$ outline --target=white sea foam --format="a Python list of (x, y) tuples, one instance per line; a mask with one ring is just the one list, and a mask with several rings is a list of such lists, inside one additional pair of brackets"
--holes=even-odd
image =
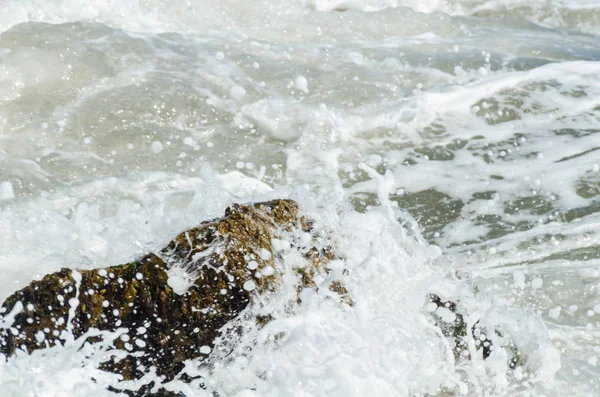
[[(285, 302), (296, 300), (294, 269), (303, 259), (283, 240), (274, 243), (284, 260), (262, 274), (283, 271), (285, 282), (278, 296), (266, 298), (251, 310), (276, 317), (265, 329), (241, 318), (245, 332), (235, 344), (224, 341), (209, 356), (209, 367), (186, 362), (186, 373), (205, 376), (206, 387), (225, 396), (408, 396), (442, 389), (473, 396), (592, 396), (600, 386), (594, 341), (600, 337), (597, 286), (599, 279), (598, 104), (600, 100), (598, 31), (600, 10), (594, 1), (498, 0), (417, 1), (410, 0), (158, 1), (5, 0), (0, 11), (0, 300), (37, 278), (66, 266), (86, 269), (127, 262), (161, 247), (180, 231), (221, 215), (229, 204), (287, 197), (298, 200), (323, 233), (332, 235), (344, 257), (333, 266), (353, 296), (355, 307), (344, 306), (323, 289), (303, 291), (299, 308), (290, 311)], [(0, 363), (0, 389), (13, 396), (110, 395), (105, 389), (119, 379), (96, 369), (109, 344), (90, 346), (71, 340), (65, 345)], [(507, 369), (508, 350), (500, 349), (488, 359), (455, 363), (449, 344), (426, 319), (423, 307), (428, 291), (458, 302), (468, 321), (504, 328), (523, 352), (524, 364), (512, 372)], [(196, 380), (188, 386), (176, 380), (167, 387), (194, 396), (210, 395)], [(184, 293), (191, 279), (184, 269), (175, 268), (172, 281)], [(127, 386), (134, 388), (153, 379), (151, 375)], [(10, 327), (10, 315), (0, 326)]]
[[(515, 382), (503, 359), (502, 350), (497, 350), (501, 358), (457, 367), (447, 342), (427, 320), (422, 309), (427, 291), (462, 300), (470, 307), (473, 320), (485, 311), (489, 303), (476, 300), (468, 282), (446, 277), (445, 262), (438, 248), (424, 243), (413, 231), (414, 225), (406, 229), (400, 223), (414, 221), (387, 204), (361, 215), (347, 208), (336, 208), (336, 203), (321, 204), (313, 202), (309, 194), (298, 191), (296, 198), (307, 208), (312, 208), (318, 227), (329, 230), (336, 239), (336, 249), (344, 253), (346, 258), (339, 268), (349, 273), (342, 278), (355, 302), (354, 307), (348, 307), (327, 294), (323, 295), (327, 288), (323, 287), (311, 294), (303, 293), (300, 308), (290, 312), (285, 305), (286, 300), (295, 300), (294, 268), (300, 259), (286, 244), (278, 246), (283, 259), (279, 265), (288, 274), (283, 279), (289, 281), (278, 294), (253, 309), (261, 313), (275, 314), (275, 320), (262, 330), (251, 321), (244, 323), (248, 331), (238, 344), (223, 343), (227, 358), (214, 361), (211, 369), (201, 369), (199, 373), (207, 377), (209, 390), (217, 390), (225, 396), (252, 389), (261, 396), (291, 396), (301, 390), (312, 395), (360, 396), (365, 394), (409, 396), (415, 393), (434, 392), (440, 388), (491, 392), (501, 396), (509, 391)], [(56, 376), (54, 363), (60, 360), (68, 368), (83, 359), (83, 353), (78, 351), (80, 340), (68, 341), (66, 346), (28, 356), (22, 354), (3, 366), (2, 385), (11, 386), (31, 360), (37, 360), (35, 382), (20, 388), (15, 396), (24, 396), (37, 390), (50, 390), (48, 396), (67, 392), (72, 396), (83, 396), (93, 390), (116, 384), (116, 376), (95, 371), (79, 373), (76, 384)], [(535, 384), (547, 386), (554, 370), (539, 366), (549, 358), (541, 349), (549, 349), (546, 329), (521, 329), (514, 332), (537, 346), (523, 352), (535, 354), (524, 370)], [(207, 200), (218, 196), (218, 191), (202, 192), (202, 181), (197, 192)], [(517, 313), (501, 318), (509, 324), (520, 316), (530, 322), (528, 315)], [(143, 223), (146, 216), (143, 212), (129, 219), (130, 224)], [(97, 347), (86, 346), (85, 354), (92, 354), (109, 346), (105, 344)], [(173, 381), (168, 388), (185, 391), (189, 386)], [(499, 316), (495, 314), (486, 319), (497, 325)], [(170, 228), (172, 220), (154, 221)], [(199, 210), (187, 207), (180, 214), (193, 213)], [(190, 395), (205, 395), (200, 389)], [(183, 191), (191, 186), (180, 182)], [(382, 189), (381, 198), (390, 193)], [(555, 352), (551, 359), (560, 362)], [(83, 371), (96, 361), (86, 363)], [(95, 384), (91, 382), (92, 378), (102, 380)], [(190, 368), (191, 375), (199, 370)], [(490, 370), (495, 376), (489, 379)]]

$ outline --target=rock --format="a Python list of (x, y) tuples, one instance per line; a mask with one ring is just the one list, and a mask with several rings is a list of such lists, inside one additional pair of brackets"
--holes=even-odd
[[(444, 301), (438, 296), (434, 294), (429, 294), (429, 303), (433, 305), (432, 310), (430, 310), (431, 316), (434, 322), (441, 330), (443, 335), (451, 340), (454, 355), (456, 360), (470, 358), (470, 354), (467, 343), (467, 339), (469, 332), (473, 339), (477, 350), (481, 350), (483, 359), (487, 359), (495, 348), (486, 328), (481, 325), (479, 320), (468, 330), (464, 317), (459, 311), (456, 303), (451, 301)], [(514, 369), (517, 366), (522, 364), (521, 354), (505, 331), (499, 327), (495, 327), (494, 332), (500, 341), (499, 347), (507, 349), (509, 356), (508, 368)]]
[[(76, 338), (92, 328), (112, 331), (124, 327), (129, 331), (113, 342), (114, 348), (130, 352), (126, 359), (106, 361), (103, 369), (120, 374), (124, 380), (139, 379), (152, 369), (166, 381), (172, 380), (184, 366), (184, 361), (209, 356), (222, 327), (236, 317), (259, 295), (267, 294), (276, 289), (281, 275), (277, 268), (272, 240), (296, 227), (311, 232), (311, 222), (300, 215), (299, 205), (292, 200), (276, 200), (252, 205), (235, 205), (227, 209), (224, 217), (202, 223), (197, 227), (181, 233), (160, 252), (146, 255), (136, 262), (94, 270), (64, 269), (44, 277), (10, 296), (0, 307), (0, 352), (9, 358), (19, 349), (29, 352), (64, 343), (70, 333)], [(305, 247), (303, 252), (310, 265), (299, 272), (298, 290), (314, 285), (313, 275), (328, 273), (324, 265), (335, 257), (330, 250)], [(150, 394), (149, 387), (130, 395), (175, 396), (166, 392)], [(347, 291), (338, 281), (329, 288), (345, 296)], [(3, 322), (11, 327), (2, 328)], [(266, 322), (269, 318), (256, 320)]]

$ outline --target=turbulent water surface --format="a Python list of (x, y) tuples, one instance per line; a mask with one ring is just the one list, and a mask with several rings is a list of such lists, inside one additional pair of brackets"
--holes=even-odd
[[(168, 386), (189, 396), (378, 396), (599, 396), (600, 387), (600, 4), (594, 0), (226, 0), (0, 0), (0, 300), (44, 274), (66, 267), (90, 268), (122, 263), (159, 248), (181, 230), (221, 214), (228, 204), (282, 197), (295, 198), (335, 238), (348, 270), (345, 281), (357, 304), (350, 308), (313, 295), (290, 313), (275, 299), (267, 305), (277, 318), (263, 330), (248, 324), (245, 337), (221, 356), (216, 349), (209, 366), (187, 365), (186, 374), (207, 379), (204, 389), (175, 380)], [(109, 396), (108, 386), (118, 383), (118, 376), (97, 371), (104, 347), (69, 341), (65, 346), (0, 363), (0, 388), (2, 396)], [(513, 371), (506, 366), (507, 352), (499, 347), (486, 362), (479, 357), (456, 363), (439, 331), (426, 320), (423, 308), (428, 291), (459, 301), (471, 324), (478, 319), (508, 331), (523, 354), (523, 362)]]

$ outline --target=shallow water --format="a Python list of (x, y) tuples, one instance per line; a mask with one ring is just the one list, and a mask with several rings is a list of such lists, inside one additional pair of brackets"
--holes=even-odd
[[(191, 363), (186, 373), (206, 376), (208, 391), (174, 381), (169, 387), (195, 397), (216, 391), (222, 396), (406, 396), (424, 395), (513, 396), (594, 396), (600, 394), (600, 105), (600, 5), (590, 0), (431, 1), (393, 0), (201, 1), (65, 0), (52, 2), (4, 0), (0, 10), (0, 300), (45, 274), (66, 267), (90, 268), (125, 262), (162, 246), (181, 230), (221, 214), (228, 204), (280, 197), (294, 198), (336, 239), (339, 251), (345, 253), (346, 282), (357, 304), (351, 309), (317, 296), (308, 297), (296, 311), (288, 313), (277, 298), (256, 309), (279, 313), (276, 321), (261, 331), (248, 322), (245, 338), (214, 352), (210, 367), (197, 368)], [(93, 368), (104, 351), (90, 352), (73, 341), (67, 346), (0, 364), (0, 387), (13, 396), (99, 396), (118, 379)], [(469, 314), (468, 321), (499, 325), (508, 330), (525, 357), (522, 367), (509, 371), (503, 349), (488, 359), (455, 363), (438, 331), (426, 321), (422, 306), (429, 291), (456, 300)], [(80, 365), (86, 353), (95, 358)]]

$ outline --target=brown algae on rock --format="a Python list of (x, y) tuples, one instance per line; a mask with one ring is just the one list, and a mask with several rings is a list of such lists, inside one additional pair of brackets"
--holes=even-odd
[[(147, 255), (136, 262), (94, 270), (77, 270), (65, 269), (46, 276), (10, 296), (0, 308), (0, 321), (14, 320), (9, 328), (0, 328), (0, 352), (9, 358), (18, 349), (28, 352), (64, 343), (69, 333), (77, 338), (92, 328), (111, 331), (123, 328), (128, 331), (112, 342), (114, 347), (132, 353), (124, 359), (113, 359), (102, 364), (104, 369), (121, 374), (124, 380), (137, 379), (153, 369), (167, 381), (173, 379), (182, 369), (186, 360), (208, 356), (222, 327), (237, 316), (252, 302), (254, 296), (276, 290), (281, 275), (277, 270), (273, 242), (280, 234), (298, 228), (311, 233), (311, 221), (300, 216), (300, 207), (293, 200), (276, 200), (250, 205), (234, 205), (226, 210), (224, 217), (203, 223), (178, 235), (160, 252)], [(303, 254), (309, 265), (300, 272), (298, 288), (315, 287), (313, 279), (316, 274), (327, 275), (326, 264), (336, 257), (331, 250), (308, 247)], [(347, 302), (351, 302), (341, 282), (335, 281), (328, 286)], [(267, 316), (256, 320), (263, 323), (270, 321)]]

